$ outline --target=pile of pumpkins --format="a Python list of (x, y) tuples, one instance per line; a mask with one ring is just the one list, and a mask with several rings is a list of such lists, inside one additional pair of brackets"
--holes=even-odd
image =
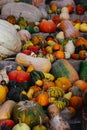
[[(5, 130), (5, 125), (6, 123), (6, 128), (14, 130), (24, 129), (29, 130), (45, 130), (49, 129), (47, 122), (49, 117), (48, 114), (48, 107), (54, 103), (58, 108), (63, 117), (63, 112), (68, 113), (65, 119), (69, 120), (75, 117), (82, 109), (85, 105), (87, 108), (87, 99), (86, 101), (87, 93), (87, 39), (81, 35), (82, 28), (84, 33), (87, 32), (86, 28), (80, 26), (81, 24), (85, 24), (87, 27), (87, 21), (83, 21), (83, 23), (81, 23), (80, 19), (74, 20), (76, 21), (70, 19), (70, 14), (74, 11), (72, 7), (63, 7), (61, 10), (56, 7), (58, 5), (52, 4), (48, 12), (50, 16), (54, 12), (54, 16), (50, 19), (44, 19), (39, 22), (28, 22), (24, 18), (20, 16), (18, 20), (12, 15), (8, 16), (5, 20), (0, 20), (0, 44), (1, 42), (0, 50), (0, 54), (1, 58), (0, 63), (0, 108), (0, 127)], [(55, 13), (57, 10), (58, 14), (56, 16)], [(66, 12), (67, 17), (64, 17)], [(79, 25), (78, 29), (77, 25)]]

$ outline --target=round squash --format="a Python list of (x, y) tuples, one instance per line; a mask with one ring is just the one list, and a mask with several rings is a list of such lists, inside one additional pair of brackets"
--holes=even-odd
[(20, 118), (21, 122), (28, 124), (30, 127), (35, 125), (39, 124), (39, 117), (41, 117), (42, 121), (42, 123), (45, 117), (45, 113), (42, 107), (43, 106), (41, 106), (37, 103), (33, 101), (29, 101), (27, 100), (25, 101), (21, 101), (14, 106), (13, 111), (13, 120), (17, 123), (19, 119), (17, 118)]
[(83, 98), (79, 96), (73, 96), (72, 98), (71, 96), (70, 102), (70, 106), (74, 107), (77, 111), (78, 110), (82, 108), (83, 104)]
[(39, 25), (40, 31), (43, 32), (49, 33), (57, 31), (56, 30), (56, 24), (51, 20), (42, 20), (40, 24)]
[(4, 58), (7, 57), (12, 56), (10, 55), (14, 55), (20, 51), (21, 49), (22, 44), (19, 36), (16, 30), (12, 24), (5, 20), (0, 19), (0, 56)]

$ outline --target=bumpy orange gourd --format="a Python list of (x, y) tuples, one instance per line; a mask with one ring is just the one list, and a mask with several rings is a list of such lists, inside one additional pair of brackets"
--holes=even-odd
[(49, 103), (49, 97), (47, 93), (45, 92), (41, 93), (40, 93), (37, 98), (36, 101), (42, 106), (47, 106)]
[(69, 89), (72, 85), (69, 79), (65, 77), (59, 77), (61, 78), (57, 78), (55, 81), (56, 86), (61, 87), (65, 92), (69, 90)]

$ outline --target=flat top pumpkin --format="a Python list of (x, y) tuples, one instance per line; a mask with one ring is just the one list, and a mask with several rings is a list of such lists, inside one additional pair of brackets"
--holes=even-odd
[(44, 21), (43, 19), (39, 25), (40, 31), (48, 33), (55, 32), (56, 30), (56, 24), (51, 20), (47, 20), (45, 19)]

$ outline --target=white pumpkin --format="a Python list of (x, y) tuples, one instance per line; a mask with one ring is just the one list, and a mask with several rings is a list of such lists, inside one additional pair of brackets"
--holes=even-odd
[(6, 17), (10, 15), (14, 15), (16, 18), (20, 18), (19, 17), (21, 13), (21, 16), (25, 18), (28, 22), (34, 22), (42, 20), (40, 19), (44, 17), (42, 13), (39, 9), (39, 8), (36, 7), (30, 4), (29, 4), (22, 2), (10, 2), (12, 3), (8, 3), (4, 5), (1, 11), (1, 15), (3, 19), (3, 16)]
[(13, 25), (5, 20), (0, 19), (0, 56), (4, 58), (6, 57), (10, 57), (8, 56), (14, 55), (20, 51), (22, 46), (21, 40), (19, 36), (17, 31)]
[(2, 6), (10, 2), (14, 2), (14, 0), (0, 0), (0, 8), (4, 7)]

